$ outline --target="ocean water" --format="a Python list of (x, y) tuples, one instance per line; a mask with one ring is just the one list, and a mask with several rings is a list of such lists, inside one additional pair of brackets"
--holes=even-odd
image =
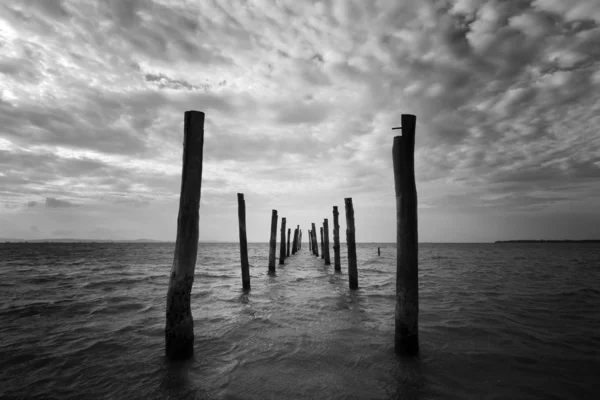
[(393, 351), (395, 272), (395, 244), (358, 244), (359, 290), (348, 290), (346, 246), (342, 244), (342, 274), (310, 254), (307, 244), (272, 276), (267, 276), (268, 244), (249, 244), (252, 290), (245, 294), (241, 288), (238, 244), (200, 244), (192, 301), (195, 324), (195, 360), (173, 364), (164, 360), (164, 327), (166, 294), (174, 244), (0, 244), (0, 399), (471, 399), (596, 399), (600, 393), (600, 244), (420, 244), (420, 357), (416, 359), (397, 357)]

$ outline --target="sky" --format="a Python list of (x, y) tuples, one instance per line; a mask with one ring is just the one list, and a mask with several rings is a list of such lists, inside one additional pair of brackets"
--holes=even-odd
[(272, 208), (287, 219), (287, 227), (301, 225), (306, 242), (311, 221), (319, 226), (326, 217), (332, 230), (332, 206), (339, 206), (341, 239), (345, 243), (344, 197), (353, 197), (357, 242), (396, 242), (396, 216), (391, 150), (402, 113), (417, 115), (415, 162), (420, 242), (484, 242), (509, 239), (579, 239), (600, 238), (600, 2), (596, 0), (387, 0), (375, 1), (219, 0), (187, 1), (157, 0), (8, 0), (0, 2), (0, 237), (31, 239), (50, 238), (175, 240), (181, 173), (184, 111), (197, 110), (206, 114), (199, 240), (238, 241), (237, 193), (245, 194), (249, 242), (268, 242)]

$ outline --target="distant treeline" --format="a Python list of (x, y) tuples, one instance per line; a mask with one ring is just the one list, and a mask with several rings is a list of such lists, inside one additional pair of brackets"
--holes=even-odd
[(600, 243), (600, 239), (591, 239), (587, 240), (515, 240), (497, 241), (493, 242), (496, 244), (509, 243)]

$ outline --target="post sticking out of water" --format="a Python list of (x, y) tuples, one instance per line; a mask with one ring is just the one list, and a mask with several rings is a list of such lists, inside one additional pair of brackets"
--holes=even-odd
[(339, 222), (338, 218), (339, 214), (337, 205), (333, 207), (334, 225), (333, 231), (334, 243), (333, 247), (334, 249), (334, 271), (341, 271), (340, 251), (339, 232)]
[(323, 227), (320, 227), (320, 235), (321, 253), (321, 258), (324, 259), (324, 255), (325, 251), (324, 246), (323, 231)]
[(325, 265), (330, 265), (331, 263), (330, 259), (329, 242), (329, 236), (328, 219), (324, 219), (324, 242), (325, 248), (324, 246), (325, 252)]
[(354, 212), (352, 198), (345, 198), (345, 202), (346, 224), (347, 228), (346, 233), (346, 238), (348, 250), (348, 265), (349, 287), (351, 289), (358, 289), (358, 279), (357, 264), (356, 253), (355, 230)]
[(238, 209), (239, 229), (240, 251), (241, 267), (242, 281), (243, 289), (248, 290), (251, 288), (250, 281), (249, 266), (247, 246), (246, 221), (245, 208), (245, 203), (244, 196), (241, 192), (237, 194), (238, 202)]
[(313, 221), (312, 225), (313, 229), (312, 231), (313, 235), (313, 249), (315, 253), (315, 256), (319, 257), (319, 247), (317, 244), (317, 227), (316, 229), (315, 224)]
[(302, 231), (300, 228), (299, 232), (298, 247), (298, 249), (300, 249), (302, 248)]
[(277, 210), (272, 210), (271, 230), (270, 234), (269, 253), (269, 261), (268, 265), (269, 273), (275, 273), (276, 246), (276, 233), (278, 218)]
[(395, 353), (415, 356), (419, 354), (418, 329), (418, 241), (417, 208), (417, 195), (414, 168), (414, 155), (416, 115), (402, 114), (402, 136), (394, 137), (392, 150), (397, 218), (397, 248), (395, 330)]
[(380, 251), (380, 247), (378, 247), (378, 256), (380, 256), (381, 252)]
[(281, 230), (280, 247), (280, 251), (279, 264), (283, 266), (286, 255), (286, 244), (285, 237), (286, 223), (286, 219), (284, 216), (281, 221)]
[(205, 113), (197, 111), (185, 111), (184, 119), (183, 160), (177, 232), (174, 256), (169, 282), (166, 308), (165, 349), (166, 357), (171, 360), (189, 359), (193, 357), (194, 331), (190, 300), (194, 278), (197, 256), (199, 233), (199, 212), (201, 192), (203, 157), (204, 127)]
[(290, 238), (291, 230), (292, 229), (288, 228), (287, 235), (287, 257), (291, 256), (290, 255)]
[(296, 228), (294, 231), (294, 232), (292, 248), (292, 254), (295, 254), (297, 250), (297, 235), (298, 233)]
[(309, 242), (309, 251), (313, 252), (312, 251), (312, 245), (311, 241), (312, 243), (311, 236), (311, 230), (308, 230), (309, 239), (308, 244)]

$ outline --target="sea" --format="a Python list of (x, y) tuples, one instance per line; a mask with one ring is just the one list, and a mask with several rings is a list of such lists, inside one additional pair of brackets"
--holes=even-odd
[(359, 290), (348, 289), (346, 244), (341, 245), (342, 273), (311, 254), (307, 244), (277, 267), (276, 276), (268, 275), (268, 243), (251, 243), (248, 247), (252, 290), (242, 291), (239, 244), (235, 243), (200, 243), (192, 296), (195, 338), (194, 359), (183, 362), (168, 362), (164, 356), (165, 305), (175, 243), (0, 243), (0, 399), (600, 399), (600, 243), (419, 244), (419, 335), (421, 354), (416, 358), (396, 356), (393, 345), (394, 325), (396, 244), (362, 243), (357, 245)]

